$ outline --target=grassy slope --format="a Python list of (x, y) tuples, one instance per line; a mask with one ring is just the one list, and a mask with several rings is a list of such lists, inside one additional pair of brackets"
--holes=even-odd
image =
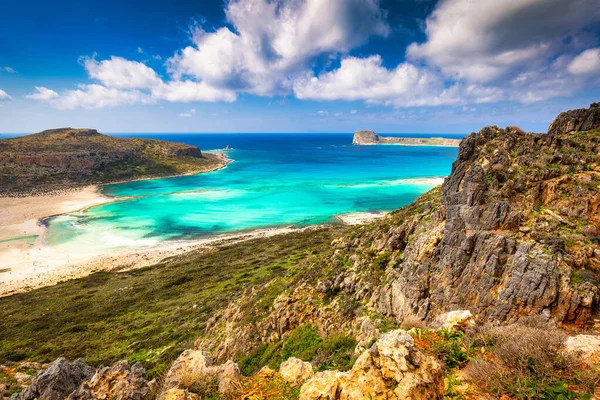
[(262, 284), (295, 268), (302, 268), (301, 261), (309, 254), (318, 254), (326, 251), (333, 237), (345, 228), (332, 227), (313, 231), (301, 232), (235, 244), (210, 253), (195, 253), (167, 260), (155, 266), (122, 273), (100, 272), (81, 279), (73, 280), (27, 293), (0, 298), (0, 363), (9, 360), (30, 360), (49, 362), (60, 356), (71, 359), (81, 357), (94, 365), (106, 365), (119, 359), (144, 362), (151, 375), (162, 372), (181, 351), (190, 347), (214, 312), (242, 294), (249, 287)]

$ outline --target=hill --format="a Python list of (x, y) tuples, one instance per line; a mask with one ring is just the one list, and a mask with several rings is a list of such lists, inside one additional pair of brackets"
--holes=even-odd
[[(443, 185), (421, 196), (413, 203), (363, 227), (332, 228), (262, 239), (169, 259), (155, 266), (132, 271), (98, 273), (81, 279), (1, 299), (0, 363), (18, 360), (49, 362), (59, 355), (83, 358), (96, 367), (126, 358), (127, 362), (84, 374), (63, 393), (87, 393), (90, 389), (108, 398), (118, 398), (110, 388), (127, 387), (145, 392), (138, 398), (183, 398), (346, 399), (517, 398), (521, 399), (590, 398), (600, 381), (600, 277), (600, 122), (600, 107), (563, 112), (545, 134), (526, 133), (518, 128), (489, 126), (463, 139), (451, 173)], [(61, 382), (61, 377), (81, 368), (58, 360), (17, 399), (30, 399), (47, 389), (47, 382)], [(163, 385), (157, 388), (141, 377), (143, 368), (128, 363), (141, 362)], [(31, 363), (17, 363), (10, 367), (24, 370)], [(190, 347), (171, 364), (179, 350)], [(58, 371), (55, 381), (47, 376)]]
[(199, 148), (185, 144), (159, 140), (132, 138), (118, 138), (104, 135), (93, 129), (81, 129), (64, 128), (48, 130), (22, 137), (0, 140), (0, 196), (13, 196), (35, 194), (67, 189), (92, 184), (101, 184), (145, 178), (193, 173), (216, 169), (226, 164), (225, 158), (211, 154), (203, 154)]

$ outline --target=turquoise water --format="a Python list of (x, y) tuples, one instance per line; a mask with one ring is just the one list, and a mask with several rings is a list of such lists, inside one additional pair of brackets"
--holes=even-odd
[(134, 198), (91, 208), (83, 212), (60, 216), (49, 220), (48, 244), (60, 250), (83, 252), (104, 252), (129, 247), (141, 247), (167, 240), (181, 240), (237, 231), (294, 224), (298, 226), (336, 221), (335, 215), (364, 211), (389, 211), (410, 203), (419, 195), (432, 188), (435, 184), (414, 179), (448, 176), (458, 148), (422, 146), (416, 147), (394, 146), (351, 146), (352, 135), (342, 134), (249, 135), (140, 135), (144, 137), (159, 138), (197, 145), (203, 149), (222, 149), (228, 144), (235, 149), (227, 153), (234, 161), (223, 170), (191, 176), (135, 182), (105, 186), (102, 191), (109, 196)]

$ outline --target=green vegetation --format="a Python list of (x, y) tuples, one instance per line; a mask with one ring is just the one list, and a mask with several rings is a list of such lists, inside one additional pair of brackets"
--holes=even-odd
[[(326, 252), (333, 237), (345, 228), (331, 227), (253, 240), (227, 246), (212, 252), (195, 252), (165, 260), (156, 266), (124, 272), (100, 272), (81, 279), (71, 280), (57, 285), (3, 298), (0, 302), (0, 362), (27, 360), (49, 362), (59, 357), (74, 359), (80, 357), (93, 366), (108, 365), (120, 359), (143, 362), (152, 377), (166, 370), (171, 362), (202, 333), (207, 320), (217, 311), (239, 296), (249, 287), (262, 285), (274, 278), (286, 275), (292, 267), (305, 268), (301, 261), (309, 254)], [(275, 290), (259, 306), (268, 309), (277, 292), (277, 286), (269, 285)]]
[(350, 336), (338, 334), (324, 338), (320, 336), (316, 328), (310, 324), (304, 324), (294, 329), (285, 340), (269, 344), (263, 344), (255, 348), (252, 352), (238, 360), (238, 364), (243, 374), (248, 376), (253, 374), (266, 365), (274, 369), (278, 369), (281, 363), (291, 357), (295, 357), (312, 363), (318, 371), (332, 369), (345, 371), (351, 368), (355, 360), (353, 352), (356, 345), (356, 340)]

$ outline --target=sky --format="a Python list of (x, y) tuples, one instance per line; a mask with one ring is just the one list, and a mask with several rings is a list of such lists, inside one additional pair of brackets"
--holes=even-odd
[(359, 129), (372, 129), (380, 133), (468, 133), (489, 125), (517, 125), (528, 131), (544, 132), (559, 111), (583, 107), (600, 100), (600, 8), (597, 0), (179, 0), (175, 1), (139, 0), (58, 0), (53, 2), (33, 0), (26, 2), (4, 2), (0, 16), (0, 133), (28, 133), (65, 126), (95, 128), (102, 132), (352, 132)]

